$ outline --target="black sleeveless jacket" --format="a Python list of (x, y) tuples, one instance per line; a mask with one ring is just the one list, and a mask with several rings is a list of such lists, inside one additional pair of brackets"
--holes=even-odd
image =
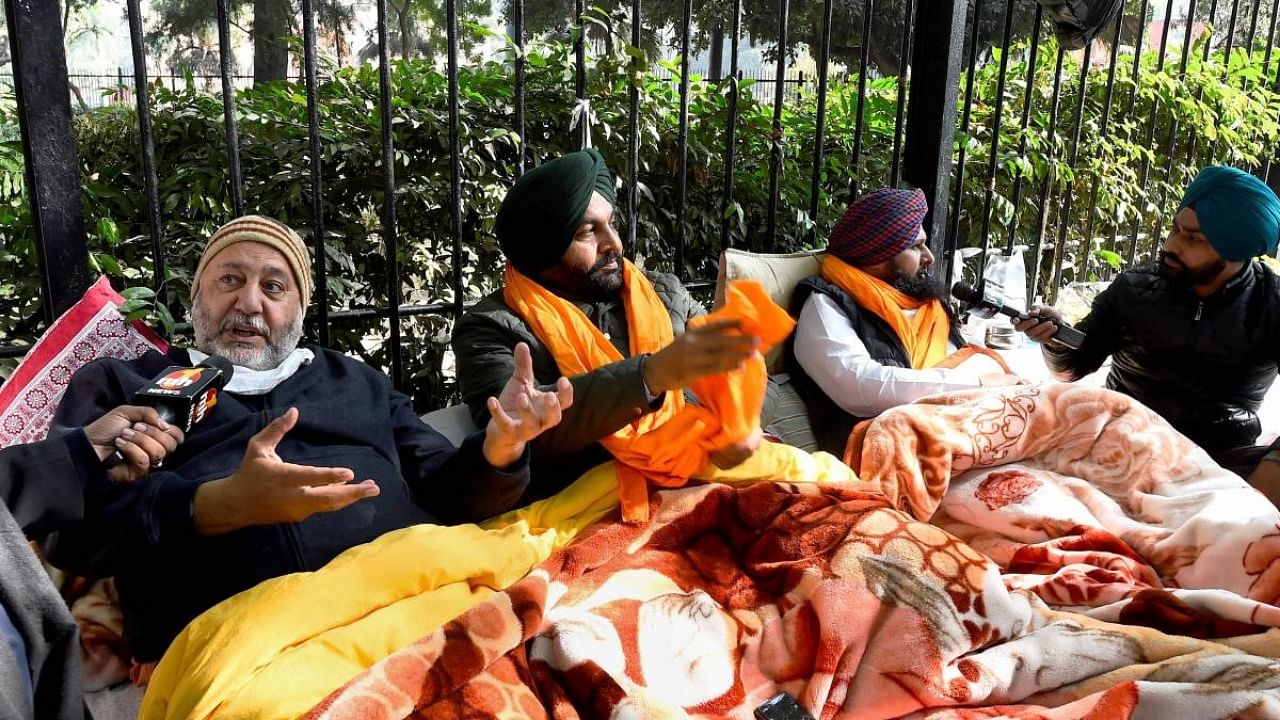
[[(790, 310), (792, 316), (798, 318), (804, 305), (813, 293), (821, 293), (831, 298), (848, 318), (851, 325), (866, 346), (871, 358), (882, 365), (894, 367), (911, 367), (908, 351), (902, 341), (887, 322), (861, 306), (843, 289), (818, 275), (799, 282), (793, 295)], [(832, 401), (795, 359), (794, 333), (787, 343), (786, 352), (787, 369), (798, 392), (808, 408), (811, 424), (820, 449), (842, 457), (848, 437), (856, 423), (864, 418), (858, 418), (845, 411)], [(950, 341), (958, 347), (966, 345), (952, 317)]]

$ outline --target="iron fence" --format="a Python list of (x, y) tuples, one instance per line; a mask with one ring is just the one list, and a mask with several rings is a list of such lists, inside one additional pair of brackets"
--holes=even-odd
[[(1064, 283), (1107, 279), (1123, 268), (1153, 258), (1166, 233), (1183, 187), (1201, 166), (1226, 162), (1254, 171), (1280, 193), (1274, 140), (1255, 157), (1201, 139), (1185, 109), (1204, 101), (1206, 77), (1220, 77), (1222, 88), (1280, 91), (1280, 63), (1272, 63), (1280, 3), (1275, 0), (1188, 0), (1122, 0), (1122, 21), (1108, 28), (1082, 50), (1073, 54), (1047, 44), (1042, 8), (1019, 0), (974, 0), (972, 17), (993, 16), (1000, 38), (985, 49), (979, 39), (984, 23), (970, 21), (957, 157), (952, 182), (949, 227), (954, 251), (970, 245), (979, 249), (968, 270), (976, 274), (993, 250), (1009, 254), (1019, 245), (1029, 250), (1027, 296), (1052, 298)], [(1034, 184), (1029, 173), (1008, 171), (1009, 158), (1027, 158), (1038, 127), (1046, 128), (1034, 153), (1049, 169)], [(982, 97), (974, 79), (995, 66), (995, 97)], [(1141, 149), (1130, 158), (1100, 161), (1097, 153), (1127, 144)], [(1053, 88), (1045, 97), (1033, 91), (1047, 70)], [(971, 153), (965, 140), (979, 132), (985, 139), (979, 153)], [(988, 112), (981, 127), (971, 127), (971, 115), (980, 108)], [(996, 226), (996, 200), (1013, 209)], [(1225, 124), (1222, 106), (1211, 106), (1212, 117)], [(1273, 100), (1263, 122), (1279, 120)], [(1020, 39), (1012, 29), (1019, 26), (1031, 37)], [(1021, 74), (1011, 74), (1010, 61), (1020, 64)], [(1006, 118), (1008, 103), (1021, 112)], [(1014, 152), (1000, 145), (1005, 139), (1014, 142)], [(1128, 193), (1119, 203), (1114, 196), (1119, 190)], [(1119, 174), (1132, 178), (1118, 183)]]
[[(798, 43), (790, 25), (792, 2), (778, 0), (772, 14), (774, 70), (755, 83), (754, 98), (772, 105), (764, 230), (736, 240), (730, 228), (743, 138), (738, 135), (742, 96), (737, 82), (721, 83), (728, 99), (723, 135), (719, 249), (743, 242), (752, 250), (777, 250), (780, 227), (805, 224), (808, 243), (822, 245), (826, 228), (818, 207), (825, 196), (852, 199), (866, 186), (906, 184), (924, 189), (932, 212), (926, 222), (932, 247), (950, 270), (967, 246), (978, 247), (977, 268), (991, 252), (1026, 244), (1031, 251), (1028, 296), (1082, 276), (1090, 254), (1104, 248), (1133, 262), (1151, 249), (1138, 239), (1156, 237), (1154, 219), (1145, 225), (1131, 212), (1104, 223), (1109, 177), (1087, 169), (1089, 146), (1126, 133), (1170, 149), (1159, 169), (1144, 155), (1135, 174), (1140, 188), (1158, 171), (1168, 186), (1178, 168), (1215, 160), (1219, 142), (1179, 133), (1178, 118), (1161, 127), (1158, 100), (1140, 94), (1143, 73), (1164, 73), (1171, 25), (1165, 22), (1157, 49), (1145, 53), (1148, 25), (1120, 23), (1076, 55), (1047, 42), (1051, 31), (1039, 5), (1027, 0), (954, 0), (856, 3), (859, 18), (833, 74), (833, 0), (822, 0), (816, 37), (805, 42), (818, 70), (807, 76), (786, 67)], [(422, 368), (405, 368), (402, 322), (420, 316), (456, 318), (470, 302), (462, 262), (469, 236), (464, 225), (465, 196), (459, 135), (459, 20), (454, 0), (445, 0), (449, 195), (450, 287), (448, 302), (405, 303), (399, 258), (406, 249), (397, 218), (397, 152), (393, 130), (393, 80), (386, 0), (377, 0), (377, 104), (384, 203), (379, 209), (386, 305), (335, 309), (327, 292), (332, 268), (326, 248), (325, 164), (322, 149), (316, 17), (311, 0), (302, 0), (302, 82), (305, 86), (310, 160), (307, 171), (310, 229), (317, 293), (308, 326), (322, 345), (331, 346), (336, 325), (386, 322), (387, 367), (398, 388)], [(56, 13), (41, 4), (9, 3), (9, 26), (14, 52), (14, 78), (47, 322), (72, 303), (89, 284), (77, 157), (68, 96), (44, 91), (69, 82)], [(117, 96), (136, 106), (152, 258), (151, 285), (159, 292), (167, 281), (165, 211), (160, 201), (148, 64), (139, 1), (128, 0), (134, 77)], [(1280, 89), (1280, 63), (1271, 64), (1279, 0), (1234, 0), (1222, 39), (1192, 45), (1193, 22), (1187, 22), (1177, 59), (1180, 77), (1187, 78), (1192, 48), (1201, 48), (1203, 65), (1218, 57), (1230, 63), (1233, 48), (1263, 55), (1261, 85)], [(677, 273), (686, 274), (693, 5), (686, 0), (678, 27), (680, 72), (670, 74), (679, 96), (675, 151), (674, 235), (667, 248)], [(217, 0), (216, 16), (221, 60), (215, 86), (222, 98), (229, 194), (236, 214), (245, 213), (236, 90), (244, 81), (232, 72), (227, 0)], [(828, 98), (833, 82), (856, 85), (852, 153), (839, 159), (848, 169), (847, 177), (828, 168)], [(628, 92), (626, 167), (619, 169), (627, 218), (638, 218), (641, 201), (639, 117), (643, 95), (633, 83)], [(894, 78), (888, 155), (882, 175), (868, 164), (870, 86)], [(535, 72), (522, 52), (511, 55), (510, 127), (519, 139), (518, 173), (532, 156), (528, 149), (526, 93)], [(780, 217), (779, 183), (783, 173), (805, 172), (810, 179), (808, 217)], [(745, 0), (731, 0), (727, 78), (740, 78)], [(783, 120), (787, 103), (816, 102), (813, 124), (802, 140), (788, 139)], [(590, 67), (584, 32), (575, 41), (574, 96), (585, 101)], [(524, 0), (511, 0), (508, 20), (516, 46), (527, 44)], [(1135, 198), (1153, 215), (1167, 208), (1170, 197)], [(987, 98), (977, 77), (995, 66), (995, 93)], [(1277, 183), (1272, 152), (1254, 168)], [(1049, 97), (1037, 93), (1038, 77), (1053, 66)], [(624, 233), (631, 253), (637, 249), (637, 222), (629, 222)], [(644, 20), (642, 0), (630, 0), (627, 16)], [(1045, 166), (1028, 169), (1022, 161), (1034, 149)], [(632, 21), (630, 43), (640, 47), (642, 22)], [(875, 40), (876, 21), (898, 23)], [(1075, 214), (1086, 206), (1084, 231), (1075, 229)], [(575, 23), (581, 27), (585, 3), (575, 0)], [(1070, 260), (1072, 243), (1079, 243), (1085, 260)], [(21, 355), (25, 347), (8, 347), (0, 357)], [(1142, 0), (1136, 17), (1146, 19), (1149, 0)], [(1010, 63), (1016, 57), (1023, 74), (1011, 77)], [(1102, 110), (1096, 121), (1086, 110), (1095, 105)], [(1214, 0), (1208, 16), (1221, 15)]]

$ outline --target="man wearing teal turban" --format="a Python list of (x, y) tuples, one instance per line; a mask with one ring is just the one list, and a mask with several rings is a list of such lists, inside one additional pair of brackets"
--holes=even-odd
[[(1232, 167), (1205, 167), (1186, 190), (1157, 261), (1121, 273), (1095, 300), (1089, 315), (1076, 326), (1087, 335), (1080, 348), (1072, 350), (1053, 341), (1054, 323), (1062, 317), (1051, 308), (1035, 307), (1017, 328), (1042, 343), (1044, 358), (1057, 380), (1073, 381), (1098, 369), (1109, 355), (1113, 360), (1106, 387), (1131, 395), (1158, 413), (1222, 464), (1260, 483), (1254, 468), (1267, 449), (1253, 446), (1260, 434), (1259, 407), (1276, 376), (1280, 352), (1280, 278), (1257, 257), (1274, 254), (1280, 241), (1280, 198), (1257, 177)], [(1280, 498), (1279, 482), (1265, 490), (1274, 501)], [(1280, 467), (1280, 452), (1262, 470)]]
[[(672, 274), (643, 272), (638, 281), (649, 283), (668, 313), (676, 340), (653, 355), (631, 355), (627, 308), (623, 300), (624, 248), (617, 228), (614, 183), (602, 155), (592, 148), (564, 155), (527, 171), (506, 194), (494, 225), (501, 249), (509, 262), (508, 277), (514, 272), (571, 303), (596, 327), (624, 359), (571, 378), (575, 401), (556, 426), (532, 446), (530, 487), (522, 501), (530, 501), (558, 492), (590, 468), (612, 458), (598, 441), (660, 406), (666, 390), (688, 387), (697, 378), (737, 367), (754, 352), (754, 340), (735, 332), (733, 327), (712, 323), (686, 332), (687, 321), (706, 312)], [(527, 343), (533, 357), (534, 383), (549, 384), (561, 375), (549, 346), (508, 303), (503, 287), (482, 300), (455, 324), (452, 339), (461, 393), (477, 424), (488, 422), (487, 393), (514, 370), (516, 344)], [(759, 440), (746, 443), (725, 448), (712, 459), (724, 468), (745, 460)], [(761, 420), (771, 419), (776, 389), (771, 385)]]

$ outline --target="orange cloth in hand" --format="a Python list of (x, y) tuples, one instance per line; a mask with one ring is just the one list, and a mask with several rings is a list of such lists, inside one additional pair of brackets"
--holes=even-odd
[[(934, 367), (947, 356), (951, 320), (939, 299), (923, 300), (908, 296), (882, 280), (829, 254), (822, 262), (822, 277), (849, 293), (857, 303), (888, 323), (908, 351), (912, 368), (921, 369)], [(907, 319), (903, 309), (917, 309), (915, 316)]]
[[(642, 522), (648, 519), (647, 481), (668, 487), (680, 487), (708, 462), (710, 452), (748, 437), (759, 428), (759, 414), (766, 390), (767, 376), (762, 353), (786, 338), (795, 323), (754, 281), (737, 281), (727, 289), (725, 307), (710, 315), (690, 320), (690, 328), (720, 319), (740, 319), (742, 333), (760, 338), (761, 348), (741, 369), (699, 379), (691, 389), (702, 404), (687, 404), (680, 390), (666, 392), (660, 407), (601, 439), (601, 444), (617, 459), (622, 516), (625, 522)], [(582, 374), (623, 359), (622, 355), (576, 306), (507, 265), (504, 275), (504, 299), (550, 350), (561, 372), (567, 377)], [(631, 356), (660, 351), (674, 340), (669, 313), (643, 272), (624, 259), (622, 296), (628, 323)]]

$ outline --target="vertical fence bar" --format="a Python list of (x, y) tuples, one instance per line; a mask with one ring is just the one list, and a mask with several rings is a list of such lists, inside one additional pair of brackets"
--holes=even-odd
[[(1011, 40), (1015, 0), (1009, 0), (1006, 4), (1005, 21), (1002, 38), (1002, 50), (998, 75), (992, 134), (988, 160), (987, 178), (982, 211), (981, 242), (981, 253), (978, 268), (984, 268), (991, 244), (989, 240), (991, 207), (993, 200), (996, 174), (998, 169), (999, 147), (1008, 64), (1009, 48)], [(975, 13), (975, 26), (979, 19)]]
[[(234, 212), (236, 217), (244, 215), (244, 207), (238, 133), (238, 127), (236, 119), (235, 92), (231, 66), (232, 55), (227, 0), (217, 0), (217, 17), (219, 40), (219, 62), (222, 81), (222, 93), (227, 153)], [(311, 0), (304, 0), (304, 24), (307, 16)], [(314, 45), (314, 16), (313, 13), (310, 34), (311, 40)], [(326, 341), (320, 343), (327, 346)]]
[(928, 11), (919, 15), (915, 32), (914, 52), (911, 65), (914, 79), (911, 85), (910, 105), (907, 120), (907, 141), (902, 158), (903, 178), (924, 192), (929, 209), (924, 225), (932, 252), (945, 260), (944, 277), (949, 277), (951, 257), (955, 250), (956, 238), (946, 237), (947, 201), (952, 169), (952, 151), (957, 125), (957, 97), (966, 23), (967, 0), (935, 0)]
[(1136, 97), (1141, 71), (1141, 60), (1143, 52), (1146, 26), (1146, 17), (1150, 0), (1142, 0), (1138, 16), (1138, 30), (1134, 45), (1135, 49), (1133, 67), (1131, 76), (1132, 82), (1128, 108), (1128, 113), (1131, 117), (1136, 107)]
[[(1079, 152), (1088, 87), (1089, 74), (1093, 44), (1091, 43), (1085, 46), (1080, 75), (1074, 132), (1073, 133), (1071, 156), (1069, 162), (1073, 177), (1078, 164)], [(1054, 292), (1061, 285), (1062, 273), (1074, 202), (1074, 181), (1066, 185), (1063, 207), (1059, 215), (1059, 234), (1055, 249), (1054, 279), (1052, 285)], [(1088, 262), (1091, 251), (1091, 239), (1086, 235), (1082, 238), (1076, 278), (1080, 279), (1087, 271)]]
[[(969, 133), (972, 109), (974, 102), (973, 94), (974, 90), (980, 26), (979, 20), (982, 10), (983, 0), (974, 0), (974, 20), (970, 27), (964, 101), (959, 128), (960, 134), (965, 136)], [(953, 238), (958, 249), (960, 241), (959, 227), (963, 211), (962, 202), (964, 195), (964, 185), (966, 180), (968, 155), (967, 142), (961, 142), (954, 168), (956, 178), (952, 194), (950, 213), (950, 227), (949, 238)]]
[(43, 319), (49, 324), (74, 304), (91, 284), (80, 193), (80, 174), (71, 111), (66, 60), (58, 3), (4, 0), (13, 66), (13, 84), (25, 165), (26, 196), (30, 205), (41, 285)]
[[(1056, 129), (1061, 96), (1061, 82), (1065, 51), (1059, 44), (1054, 75), (1054, 84), (1051, 98), (1050, 115), (1048, 125), (1050, 137), (1046, 152), (1046, 170), (1040, 193), (1032, 260), (1032, 282), (1038, 284), (1048, 210), (1048, 198), (1053, 187), (1056, 164), (1054, 158), (1057, 151), (1057, 133)], [(1046, 301), (1052, 302), (1056, 295), (1056, 287), (1050, 287)], [(1035, 296), (1033, 291), (1030, 297)]]
[[(585, 54), (586, 34), (587, 30), (583, 18), (585, 11), (584, 0), (575, 0), (575, 12), (574, 19), (578, 29), (578, 36), (575, 46), (576, 69), (575, 74), (575, 96), (580, 104), (586, 99), (586, 63)], [(581, 147), (586, 147), (590, 131), (590, 113), (586, 112), (585, 107), (580, 120)]]
[(463, 258), (462, 185), (462, 172), (460, 142), (460, 105), (458, 76), (459, 68), (458, 55), (459, 51), (458, 36), (457, 0), (446, 0), (447, 26), (447, 81), (448, 85), (451, 199), (451, 220), (453, 240), (452, 259), (453, 312), (455, 320), (462, 317), (464, 309)]
[[(1145, 19), (1148, 9), (1148, 0), (1142, 0), (1139, 13), (1138, 33), (1135, 44), (1134, 62), (1132, 72), (1132, 83), (1127, 114), (1132, 117), (1136, 110), (1136, 96), (1141, 74), (1141, 59), (1144, 46), (1144, 36), (1146, 25)], [(1137, 243), (1136, 236), (1138, 231), (1137, 223), (1141, 221), (1135, 217), (1134, 226), (1127, 262), (1129, 266), (1133, 265), (1136, 255)]]
[[(1271, 10), (1271, 18), (1267, 38), (1262, 74), (1264, 82), (1270, 70), (1270, 66), (1273, 49), (1276, 42), (1276, 35), (1277, 25), (1280, 20), (1280, 0), (1274, 0)], [(1266, 156), (1261, 175), (1264, 179), (1270, 178), (1273, 161), (1273, 153)], [(1275, 87), (1280, 88), (1280, 72), (1278, 72)]]
[(692, 21), (692, 0), (684, 0), (684, 4), (681, 29), (681, 73), (679, 93), (678, 142), (678, 154), (679, 168), (677, 182), (677, 230), (674, 260), (675, 264), (675, 274), (682, 280), (686, 279), (685, 262), (687, 200), (688, 124), (689, 100), (690, 46), (690, 28)]
[(904, 122), (907, 104), (908, 76), (909, 59), (911, 55), (916, 4), (915, 0), (908, 0), (906, 7), (906, 15), (900, 47), (900, 56), (897, 107), (892, 156), (890, 185), (895, 188), (899, 186), (902, 167), (902, 147)]
[[(387, 33), (387, 0), (376, 0), (379, 68), (379, 113), (381, 128), (382, 158), (384, 169), (384, 201), (382, 221), (387, 268), (387, 289), (391, 351), (391, 377), (395, 388), (403, 389), (402, 355), (400, 317), (400, 282), (398, 268), (398, 230), (395, 203), (395, 154), (392, 121), (390, 64)], [(450, 7), (454, 0), (448, 0)]]
[[(1248, 48), (1247, 53), (1250, 58), (1252, 58), (1255, 48), (1260, 12), (1262, 6), (1263, 0), (1252, 0), (1253, 4), (1253, 9), (1248, 33), (1246, 43)], [(1193, 17), (1192, 13), (1188, 10), (1188, 18)]]
[[(1169, 19), (1172, 14), (1174, 0), (1169, 0), (1166, 6), (1165, 19), (1162, 30), (1155, 73), (1160, 74), (1164, 68), (1169, 30)], [(1150, 148), (1154, 145), (1155, 131), (1160, 106), (1158, 97), (1153, 97), (1151, 109), (1149, 116), (1148, 130), (1144, 147)], [(1148, 184), (1150, 179), (1151, 161), (1151, 155), (1145, 154), (1143, 160), (1139, 185), (1145, 192), (1149, 192)], [(1133, 227), (1131, 241), (1135, 249), (1138, 241), (1139, 225), (1136, 221)]]
[[(327, 261), (325, 239), (323, 178), (322, 169), (323, 151), (320, 138), (318, 106), (316, 29), (313, 0), (302, 0), (302, 8), (304, 35), (304, 68), (307, 98), (308, 125), (310, 148), (310, 172), (314, 253), (318, 338), (321, 346), (330, 347), (330, 335), (327, 278)], [(225, 89), (229, 87), (228, 74), (229, 64), (224, 64), (224, 99), (228, 97)], [(219, 0), (220, 20), (224, 18), (225, 0)], [(228, 129), (234, 129), (234, 117), (228, 115)], [(224, 58), (229, 56), (229, 43), (224, 49)], [(238, 207), (237, 214), (242, 214), (242, 202)], [(235, 107), (231, 106), (228, 112), (233, 112)]]
[(865, 129), (865, 115), (867, 76), (870, 59), (871, 32), (874, 13), (874, 0), (864, 0), (861, 40), (855, 130), (852, 163), (853, 171), (850, 181), (850, 200), (856, 200), (861, 186), (861, 169), (863, 136)]
[[(1019, 143), (1018, 158), (1026, 158), (1028, 139), (1028, 132), (1035, 93), (1038, 55), (1042, 25), (1043, 7), (1037, 3), (1033, 23), (1033, 31), (1029, 53), (1023, 110), (1020, 126), (1021, 130)], [(1016, 243), (1016, 233), (1018, 222), (1018, 209), (1021, 204), (1023, 173), (1020, 168), (1014, 179), (1013, 191), (1011, 201), (1014, 208), (1013, 220), (1010, 224), (1005, 251), (1011, 254)], [(1034, 276), (1028, 275), (1029, 288), (1026, 297), (1034, 298)]]
[[(1271, 59), (1276, 39), (1276, 32), (1278, 21), (1280, 21), (1280, 0), (1274, 0), (1272, 6), (1270, 24), (1267, 36), (1266, 48), (1264, 52), (1264, 62), (1262, 74), (1265, 77), (1269, 71)], [(1260, 4), (1262, 0), (1257, 0)]]
[[(1223, 52), (1223, 63), (1224, 75), (1229, 67), (1239, 7), (1239, 0), (1233, 0), (1231, 10), (1226, 40)], [(1209, 144), (1207, 153), (1206, 164), (1212, 163), (1216, 154), (1218, 142), (1216, 136)], [(1221, 106), (1220, 102), (1214, 102), (1215, 111), (1220, 110)]]
[(145, 188), (148, 206), (148, 215), (154, 261), (153, 285), (158, 296), (166, 278), (159, 196), (152, 122), (149, 106), (149, 92), (145, 53), (143, 42), (143, 28), (139, 0), (127, 0), (127, 11), (130, 28), (130, 36), (134, 67), (135, 93), (141, 143)]
[(730, 94), (728, 102), (728, 112), (724, 169), (724, 194), (721, 211), (721, 250), (731, 247), (731, 230), (730, 209), (733, 203), (733, 196), (736, 150), (736, 135), (738, 115), (740, 72), (738, 68), (740, 27), (742, 12), (742, 0), (734, 0), (733, 11), (730, 68)]
[[(639, 154), (639, 105), (640, 97), (638, 85), (633, 81), (629, 88), (628, 184), (627, 203), (627, 238), (626, 251), (632, 258), (637, 251), (638, 210), (639, 194), (638, 188)], [(631, 17), (631, 43), (633, 47), (639, 47), (641, 39), (641, 0), (632, 0)]]
[(822, 168), (824, 160), (824, 142), (825, 120), (828, 85), (828, 68), (830, 56), (831, 28), (833, 13), (832, 0), (824, 0), (822, 34), (820, 42), (818, 65), (817, 111), (815, 127), (814, 150), (809, 210), (810, 220), (812, 224), (808, 233), (808, 243), (812, 245), (815, 241), (817, 230), (819, 197), (822, 181)]
[(514, 106), (514, 120), (518, 136), (519, 147), (517, 157), (516, 177), (522, 176), (526, 167), (526, 121), (525, 116), (526, 94), (525, 79), (526, 63), (524, 41), (524, 0), (509, 0), (512, 16), (513, 41), (516, 51), (513, 62), (515, 87)]
[[(1192, 37), (1196, 0), (1189, 0), (1187, 11), (1187, 20), (1184, 35), (1182, 53), (1179, 65), (1179, 78), (1180, 82), (1185, 79), (1191, 50)], [(1165, 150), (1166, 154), (1165, 181), (1166, 185), (1171, 182), (1174, 162), (1174, 153), (1180, 124), (1177, 117), (1172, 117), (1169, 135)]]
[[(1198, 135), (1195, 128), (1192, 128), (1188, 142), (1187, 158), (1187, 162), (1192, 165), (1196, 165), (1196, 158), (1198, 142)], [(1212, 43), (1212, 38), (1206, 38), (1203, 48), (1202, 62), (1207, 64), (1211, 53)], [(1216, 16), (1217, 0), (1212, 0), (1210, 5), (1209, 16), (1211, 19)], [(1203, 92), (1201, 90), (1196, 92), (1198, 100), (1203, 98)]]
[[(1106, 137), (1109, 127), (1115, 80), (1124, 14), (1125, 1), (1121, 0), (1119, 12), (1117, 16), (1115, 34), (1111, 44), (1111, 49), (1108, 70), (1108, 74), (1103, 106), (1103, 114), (1098, 135), (1102, 137)], [(1090, 198), (1085, 235), (1088, 239), (1093, 237), (1099, 185), (1099, 175), (1095, 171), (1091, 181)], [(1108, 246), (1108, 250), (1115, 251), (1115, 234), (1113, 231)]]
[(767, 220), (766, 248), (770, 251), (774, 249), (776, 240), (779, 182), (782, 158), (782, 138), (783, 130), (781, 121), (783, 105), (785, 98), (785, 70), (787, 62), (787, 39), (789, 7), (789, 0), (779, 0), (779, 32), (777, 46), (777, 63), (775, 75), (775, 90), (771, 140), (769, 196)]

